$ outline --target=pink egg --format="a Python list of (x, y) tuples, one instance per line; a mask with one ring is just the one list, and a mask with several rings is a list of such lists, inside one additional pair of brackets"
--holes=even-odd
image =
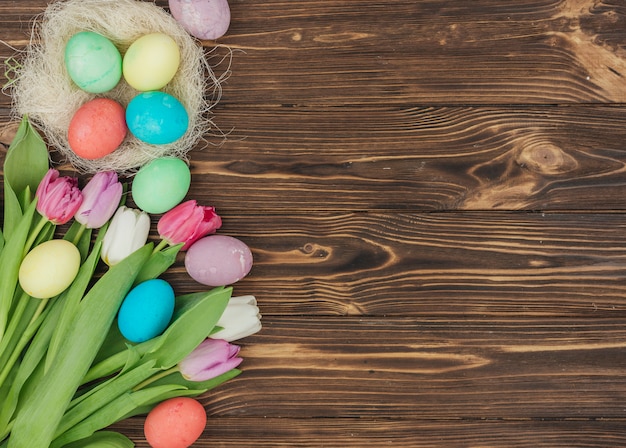
[(185, 256), (185, 267), (190, 276), (199, 283), (210, 286), (223, 286), (233, 284), (247, 275), (251, 269), (253, 260), (252, 254), (248, 246), (236, 238), (224, 235), (210, 235), (197, 241), (190, 247)]
[(79, 108), (71, 119), (68, 130), (68, 142), (73, 152), (80, 157), (91, 160), (101, 158), (113, 152), (120, 146), (126, 135), (127, 129), (124, 108), (114, 100), (106, 98), (96, 98), (86, 103)]
[(200, 39), (216, 39), (224, 35), (229, 28), (231, 16), (229, 6), (227, 0), (169, 0), (169, 5), (172, 16), (192, 35)]
[(152, 448), (186, 448), (192, 445), (202, 434), (206, 425), (207, 418), (205, 408), (197, 401), (188, 397), (177, 397), (165, 401), (156, 406), (147, 416), (144, 425), (144, 433), (147, 441)]

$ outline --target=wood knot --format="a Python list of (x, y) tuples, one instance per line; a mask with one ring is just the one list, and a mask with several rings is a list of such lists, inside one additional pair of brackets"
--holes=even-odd
[(521, 166), (535, 172), (552, 175), (561, 174), (574, 170), (577, 166), (577, 161), (554, 144), (545, 142), (533, 143), (526, 146), (521, 150), (517, 159), (517, 163)]

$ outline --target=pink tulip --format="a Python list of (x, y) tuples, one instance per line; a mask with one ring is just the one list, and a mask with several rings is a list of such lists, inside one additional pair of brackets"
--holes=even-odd
[(88, 228), (100, 228), (111, 218), (117, 209), (123, 192), (123, 186), (118, 180), (117, 172), (112, 171), (97, 172), (82, 190), (84, 200), (74, 216), (78, 222)]
[(182, 250), (187, 250), (194, 242), (203, 237), (214, 232), (221, 227), (222, 223), (221, 218), (216, 213), (214, 207), (202, 206), (198, 206), (196, 200), (190, 200), (180, 204), (164, 214), (158, 222), (157, 229), (161, 238), (171, 245), (184, 243)]
[(179, 369), (184, 378), (195, 382), (205, 381), (216, 377), (233, 369), (239, 365), (244, 359), (237, 357), (240, 347), (229, 343), (225, 340), (208, 338), (204, 340), (196, 349), (179, 363)]
[(83, 195), (78, 186), (78, 179), (70, 177), (60, 177), (58, 171), (54, 169), (49, 169), (39, 185), (36, 192), (37, 202), (37, 211), (43, 216), (54, 224), (59, 225), (64, 224), (72, 218), (80, 206), (83, 200)]

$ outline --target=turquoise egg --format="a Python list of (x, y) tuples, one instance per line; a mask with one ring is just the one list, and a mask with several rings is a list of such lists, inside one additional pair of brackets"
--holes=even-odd
[(183, 160), (173, 157), (161, 157), (153, 160), (139, 169), (133, 180), (131, 189), (133, 201), (142, 210), (148, 213), (157, 214), (164, 213), (179, 204), (187, 194), (191, 184), (191, 175), (189, 167)]
[(173, 315), (175, 303), (175, 297), (173, 289), (169, 283), (161, 279), (152, 279), (141, 283), (134, 287), (127, 295), (122, 303), (118, 315), (118, 327), (122, 335), (128, 340), (135, 343), (144, 342), (162, 334), (168, 326)]
[(120, 52), (110, 40), (99, 34), (88, 30), (74, 34), (68, 41), (65, 48), (65, 66), (70, 77), (79, 88), (90, 93), (101, 93), (106, 92), (114, 88), (120, 80), (122, 75), (122, 58)]
[(172, 143), (184, 135), (188, 128), (189, 121), (187, 111), (177, 98), (164, 92), (158, 91), (150, 91), (141, 93), (134, 97), (127, 106), (126, 115), (127, 126), (133, 135), (138, 139), (147, 143), (156, 145)]

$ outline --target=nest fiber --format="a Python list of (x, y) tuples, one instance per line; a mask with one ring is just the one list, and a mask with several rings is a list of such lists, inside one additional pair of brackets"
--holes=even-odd
[[(64, 156), (79, 171), (92, 173), (103, 170), (114, 170), (128, 175), (155, 158), (165, 156), (184, 157), (212, 127), (208, 113), (213, 104), (204, 97), (207, 89), (217, 91), (219, 81), (212, 72), (201, 45), (183, 29), (167, 11), (151, 2), (131, 0), (69, 0), (53, 2), (35, 22), (30, 43), (16, 69), (12, 90), (14, 112), (19, 116), (26, 115), (45, 135), (50, 145)], [(185, 135), (173, 143), (161, 145), (151, 145), (137, 139), (129, 132), (122, 144), (117, 150), (98, 160), (89, 160), (78, 157), (69, 147), (67, 132), (71, 119), (78, 108), (96, 96), (114, 99), (125, 107), (138, 92), (123, 80), (111, 91), (97, 95), (80, 90), (70, 79), (65, 67), (64, 59), (65, 45), (74, 34), (81, 31), (93, 31), (106, 37), (114, 43), (122, 55), (135, 40), (145, 34), (159, 32), (171, 36), (179, 46), (181, 58), (180, 67), (174, 79), (161, 90), (178, 98), (189, 114), (189, 127)]]

